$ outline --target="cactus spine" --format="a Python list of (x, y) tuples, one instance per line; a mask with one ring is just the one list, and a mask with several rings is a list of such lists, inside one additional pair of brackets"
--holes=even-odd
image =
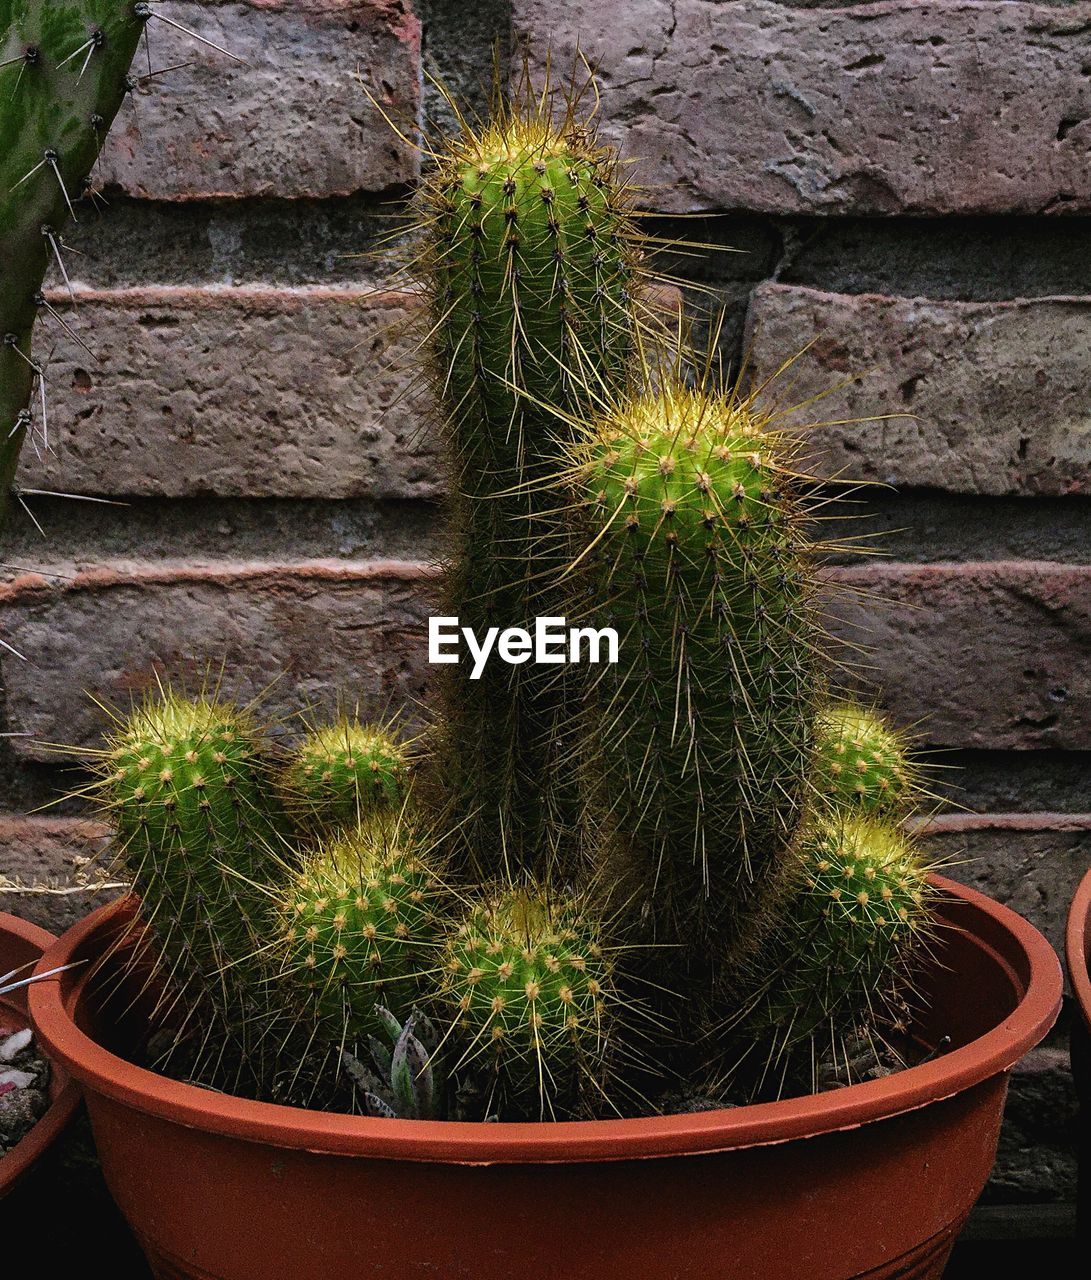
[(326, 1025), (326, 1039), (349, 1043), (384, 1029), (377, 1007), (404, 1017), (420, 995), (429, 971), (436, 967), (437, 930), (435, 908), (439, 887), (424, 840), (405, 824), (387, 820), (373, 820), (353, 833), (341, 836), (319, 847), (290, 880), (279, 908), (277, 974), (271, 981), (299, 988), (305, 994), (300, 1004)]
[(286, 810), (302, 833), (313, 835), (331, 834), (339, 830), (350, 830), (374, 814), (398, 813), (409, 794), (409, 751), (385, 726), (363, 725), (353, 718), (340, 717), (334, 724), (312, 728), (292, 752), (282, 772), (281, 784)]
[(202, 696), (191, 700), (170, 690), (136, 708), (109, 738), (102, 763), (102, 797), (117, 826), (119, 856), (132, 879), (173, 989), (194, 1016), (211, 1014), (221, 1039), (241, 1037), (251, 1050), (260, 1039), (265, 1017), (255, 997), (255, 957), (267, 944), (271, 901), (267, 885), (279, 876), (283, 844), (268, 796), (272, 780), (258, 729), (249, 714), (228, 703)]
[(813, 783), (821, 801), (836, 810), (866, 814), (896, 814), (906, 809), (917, 789), (915, 774), (902, 735), (891, 728), (874, 712), (852, 703), (831, 705), (822, 710), (817, 721)]
[(20, 450), (32, 420), (31, 398), (42, 375), (31, 354), (31, 334), (38, 312), (48, 307), (41, 290), (46, 267), (60, 255), (60, 234), (83, 193), (96, 157), (126, 92), (128, 71), (147, 20), (142, 6), (130, 0), (0, 0), (0, 207), (0, 526), (4, 519)]
[(656, 389), (620, 401), (594, 424), (575, 454), (574, 486), (588, 524), (572, 582), (572, 609), (618, 627), (621, 662), (600, 669), (584, 730), (587, 752), (584, 770), (594, 818), (603, 830), (603, 880), (641, 913), (653, 939), (676, 948), (656, 962), (680, 962), (684, 983), (701, 983), (696, 970), (724, 965), (740, 941), (740, 923), (756, 906), (800, 817), (817, 687), (814, 626), (808, 604), (808, 547), (799, 527), (803, 511), (791, 470), (791, 444), (765, 427), (748, 403), (734, 396), (691, 387), (667, 372)]
[(463, 1055), (458, 1065), (482, 1063), (490, 1077), (494, 1108), (505, 1114), (543, 1117), (594, 1106), (600, 1099), (608, 1068), (609, 1030), (614, 1015), (612, 965), (603, 953), (599, 927), (574, 900), (556, 900), (540, 888), (506, 888), (474, 907), (446, 943), (443, 1000), (458, 1029)]
[[(448, 613), (479, 630), (498, 620), (505, 626), (530, 627), (534, 616), (555, 614), (548, 583), (564, 564), (565, 541), (552, 482), (572, 415), (581, 415), (603, 386), (625, 381), (636, 314), (631, 296), (637, 264), (637, 242), (613, 154), (593, 144), (571, 116), (556, 125), (545, 106), (530, 99), (501, 115), (479, 134), (468, 130), (441, 161), (426, 191), (426, 216), (433, 231), (423, 277), (433, 305), (435, 378), (442, 394), (453, 483), (455, 553), (447, 580)], [(513, 866), (543, 869), (571, 853), (576, 819), (571, 706), (580, 697), (569, 668), (490, 663), (480, 681), (470, 681), (463, 667), (447, 668), (436, 766), (456, 821), (462, 823), (469, 865), (484, 877), (497, 874), (501, 849)]]
[[(813, 1069), (819, 1061), (838, 1063), (847, 1059), (846, 1044), (855, 1030), (870, 1036), (878, 1022), (908, 990), (914, 963), (928, 946), (933, 934), (928, 864), (917, 848), (896, 829), (869, 818), (828, 813), (803, 832), (798, 843), (794, 872), (798, 889), (787, 902), (759, 963), (751, 968), (749, 989), (734, 992), (740, 1011), (736, 1026), (749, 1055), (760, 1049), (773, 1071), (790, 1072), (804, 1062)], [(800, 1054), (800, 1045), (812, 1046), (811, 1053)]]

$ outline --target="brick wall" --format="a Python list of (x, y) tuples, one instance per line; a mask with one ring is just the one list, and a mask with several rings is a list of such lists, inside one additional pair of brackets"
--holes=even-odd
[[(568, 61), (577, 44), (600, 63), (605, 133), (633, 157), (654, 229), (711, 246), (668, 264), (726, 309), (725, 352), (735, 363), (745, 349), (759, 375), (806, 347), (779, 394), (799, 402), (832, 387), (819, 412), (831, 420), (901, 415), (814, 432), (816, 468), (879, 483), (854, 495), (869, 530), (884, 531), (884, 559), (842, 557), (831, 576), (878, 589), (882, 601), (838, 605), (836, 627), (878, 643), (874, 672), (887, 707), (938, 752), (947, 807), (928, 837), (961, 875), (1016, 905), (1058, 941), (1066, 900), (1091, 855), (1091, 251), (1091, 3), (883, 2), (838, 7), (753, 0), (484, 0), (480, 2), (391, 0), (170, 0), (162, 10), (248, 58), (239, 66), (153, 27), (155, 63), (191, 65), (137, 89), (99, 167), (109, 202), (71, 231), (81, 322), (93, 330), (98, 362), (56, 330), (38, 338), (49, 352), (55, 453), (25, 460), (22, 485), (127, 504), (30, 499), (46, 538), (23, 516), (7, 536), (0, 590), (0, 634), (28, 657), (3, 660), (0, 869), (75, 887), (74, 894), (17, 900), (17, 908), (63, 924), (97, 891), (79, 883), (99, 835), (68, 806), (52, 819), (18, 817), (69, 782), (47, 743), (94, 744), (103, 718), (84, 691), (117, 702), (161, 672), (195, 673), (204, 659), (224, 660), (245, 694), (283, 674), (271, 703), (330, 705), (344, 688), (370, 706), (426, 694), (422, 628), (434, 589), (444, 486), (433, 433), (397, 368), (412, 300), (393, 289), (385, 232), (417, 173), (417, 157), (384, 127), (353, 78), (356, 71), (399, 116), (447, 112), (421, 74), (422, 59), (477, 103), (496, 37), (528, 42), (532, 64)], [(993, 1199), (1061, 1202), (1073, 1195), (1074, 1167), (1065, 1132), (1071, 1092), (1059, 1038), (1020, 1070)]]

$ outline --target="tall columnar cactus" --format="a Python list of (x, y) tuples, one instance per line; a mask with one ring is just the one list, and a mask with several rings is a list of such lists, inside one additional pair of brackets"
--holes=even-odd
[[(432, 304), (434, 378), (441, 394), (454, 493), (454, 553), (447, 579), (447, 612), (480, 632), (489, 625), (532, 628), (534, 616), (556, 614), (550, 583), (565, 561), (565, 538), (553, 487), (560, 451), (603, 388), (624, 384), (629, 367), (639, 290), (639, 246), (613, 153), (595, 144), (587, 125), (577, 125), (573, 106), (559, 123), (550, 117), (550, 103), (531, 98), (502, 113), (482, 132), (467, 131), (442, 156), (424, 194), (424, 221), (430, 232), (422, 276)], [(497, 874), (500, 849), (512, 865), (543, 869), (560, 857), (569, 858), (576, 839), (571, 703), (580, 697), (570, 668), (489, 663), (481, 679), (473, 681), (464, 667), (446, 668), (436, 769), (463, 834), (470, 864), (482, 875)]]
[(591, 426), (575, 452), (572, 480), (586, 523), (570, 583), (572, 614), (618, 629), (620, 662), (600, 668), (584, 722), (584, 778), (602, 843), (602, 880), (643, 916), (651, 938), (672, 948), (655, 958), (667, 968), (680, 966), (686, 984), (730, 962), (770, 903), (782, 851), (793, 834), (804, 803), (818, 678), (815, 625), (808, 599), (809, 547), (800, 525), (805, 512), (792, 474), (792, 444), (766, 426), (751, 404), (731, 394), (692, 386), (665, 370), (656, 389), (619, 400)]
[(127, 92), (129, 69), (151, 10), (133, 0), (0, 0), (0, 299), (0, 525), (4, 518), (21, 446), (33, 421), (44, 434), (46, 405), (41, 372), (31, 353), (31, 333), (38, 314), (52, 309), (41, 291), (46, 268), (61, 259), (61, 232), (82, 195), (105, 135)]
[(610, 1063), (611, 1031), (617, 1011), (613, 997), (612, 961), (603, 954), (600, 927), (575, 901), (555, 898), (541, 888), (505, 888), (474, 907), (446, 944), (442, 1003), (456, 1023), (461, 1066), (477, 1064), (487, 1075), (491, 1109), (510, 1116), (553, 1116), (576, 1113), (600, 1105)]
[(273, 781), (261, 737), (249, 713), (207, 696), (190, 699), (171, 691), (143, 703), (110, 735), (102, 759), (102, 802), (117, 826), (117, 852), (141, 899), (144, 918), (151, 928), (171, 997), (191, 1017), (190, 1031), (208, 1015), (211, 1052), (219, 1054), (216, 1037), (243, 1037), (246, 1055), (263, 1040), (269, 1019), (257, 992), (259, 960), (268, 944), (273, 899), (268, 886), (279, 878), (286, 849), (269, 799)]
[(909, 989), (913, 964), (927, 949), (934, 934), (927, 859), (898, 829), (873, 819), (835, 813), (822, 816), (802, 834), (794, 854), (795, 893), (784, 904), (776, 927), (757, 960), (749, 966), (749, 978), (734, 991), (733, 1021), (746, 1058), (764, 1055), (763, 1081), (804, 1067), (813, 1071), (818, 1064), (839, 1065), (850, 1056), (847, 1047), (855, 1031), (871, 1037), (878, 1022)]
[(340, 830), (350, 830), (376, 813), (398, 813), (407, 798), (410, 778), (410, 751), (387, 726), (364, 724), (343, 715), (334, 724), (312, 728), (292, 751), (280, 775), (285, 808), (301, 831), (308, 834), (331, 834)]
[(279, 905), (270, 981), (280, 987), (288, 1001), (298, 990), (300, 1010), (324, 1023), (326, 1039), (348, 1044), (383, 1031), (384, 1022), (376, 1007), (404, 1018), (425, 989), (428, 975), (438, 969), (439, 928), (435, 912), (441, 889), (429, 856), (428, 842), (405, 822), (373, 818), (356, 830), (319, 846), (289, 881)]
[(886, 724), (878, 714), (856, 704), (832, 704), (822, 709), (817, 721), (813, 784), (821, 802), (835, 809), (866, 814), (895, 814), (907, 808), (917, 790), (916, 770), (910, 760), (903, 736)]

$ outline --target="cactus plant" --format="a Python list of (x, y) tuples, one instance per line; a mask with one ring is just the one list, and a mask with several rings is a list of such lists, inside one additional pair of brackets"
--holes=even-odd
[(878, 714), (854, 703), (829, 705), (821, 710), (816, 726), (815, 759), (812, 782), (821, 800), (836, 809), (872, 814), (897, 813), (908, 806), (917, 788), (916, 775), (902, 735), (888, 726)]
[(793, 444), (766, 425), (750, 401), (684, 381), (677, 371), (667, 371), (654, 389), (615, 401), (591, 426), (573, 454), (572, 483), (586, 523), (576, 572), (570, 575), (572, 609), (618, 628), (622, 660), (599, 673), (583, 724), (584, 772), (593, 816), (602, 830), (602, 879), (643, 914), (653, 940), (673, 946), (661, 963), (720, 967), (740, 944), (740, 921), (763, 903), (762, 886), (778, 871), (778, 856), (793, 834), (804, 800), (815, 702), (820, 686), (815, 653), (817, 635), (808, 596), (811, 550), (800, 526), (805, 512), (792, 471)]
[(328, 1039), (344, 1043), (381, 1032), (384, 1024), (377, 1008), (404, 1015), (418, 999), (429, 972), (435, 969), (438, 940), (435, 908), (440, 889), (436, 873), (429, 861), (429, 843), (407, 823), (374, 818), (349, 834), (343, 834), (315, 849), (289, 881), (279, 906), (273, 982), (295, 986), (305, 994), (302, 1003), (306, 1010), (329, 1025)]
[[(422, 222), (429, 228), (427, 251), (417, 272), (431, 300), (433, 377), (441, 396), (452, 483), (454, 554), (447, 577), (447, 613), (479, 631), (496, 619), (511, 627), (530, 627), (535, 615), (552, 616), (551, 578), (564, 565), (565, 539), (551, 482), (572, 417), (584, 414), (602, 387), (623, 384), (628, 374), (641, 292), (640, 243), (613, 153), (597, 143), (573, 100), (556, 119), (550, 97), (527, 94), (479, 131), (469, 128), (443, 154), (424, 190)], [(492, 664), (473, 682), (462, 667), (445, 671), (436, 762), (471, 865), (480, 876), (497, 874), (496, 851), (504, 849), (510, 864), (543, 872), (559, 859), (571, 860), (577, 804), (569, 758), (573, 752), (571, 705), (581, 697), (576, 674), (566, 667)]]
[(349, 830), (373, 813), (400, 811), (408, 793), (410, 767), (408, 747), (395, 737), (389, 726), (362, 724), (356, 719), (341, 715), (333, 724), (312, 728), (292, 751), (280, 775), (286, 810), (302, 832), (313, 835), (330, 834), (342, 829)]
[(186, 1011), (183, 1032), (205, 1016), (211, 1018), (210, 1037), (221, 1039), (217, 1055), (228, 1037), (243, 1036), (251, 1049), (260, 1038), (264, 1016), (255, 995), (255, 960), (266, 948), (271, 909), (268, 884), (278, 878), (285, 848), (274, 806), (269, 801), (273, 775), (262, 738), (251, 713), (212, 696), (187, 697), (168, 689), (145, 699), (110, 734), (100, 761), (99, 797), (117, 829), (117, 854), (137, 891), (169, 984), (169, 998)]
[(795, 852), (795, 891), (785, 903), (773, 935), (749, 973), (749, 988), (734, 992), (735, 1025), (748, 1056), (767, 1055), (762, 1076), (846, 1059), (845, 1046), (853, 1031), (873, 1032), (877, 1019), (906, 991), (914, 963), (928, 947), (934, 934), (927, 859), (900, 830), (875, 819), (835, 813), (823, 815), (802, 833)]
[(501, 888), (472, 906), (465, 919), (447, 939), (441, 1001), (456, 1022), (462, 1053), (457, 1065), (480, 1064), (489, 1077), (494, 1109), (505, 1114), (556, 1115), (560, 1108), (592, 1107), (601, 1099), (609, 1067), (610, 1027), (614, 1017), (612, 963), (603, 951), (600, 929), (578, 901), (554, 897), (539, 886)]

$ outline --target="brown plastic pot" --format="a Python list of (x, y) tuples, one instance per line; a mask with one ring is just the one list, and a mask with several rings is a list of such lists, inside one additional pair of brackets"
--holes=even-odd
[[(79, 1090), (60, 1066), (53, 1062), (49, 1090), (51, 1104), (40, 1120), (12, 1150), (0, 1158), (0, 1200), (16, 1186), (51, 1146), (71, 1119), (79, 1101)], [(37, 961), (57, 940), (53, 934), (11, 915), (0, 913), (0, 974)], [(19, 1030), (29, 1025), (26, 987), (0, 996), (0, 1025)]]
[(1070, 981), (1078, 1009), (1071, 1031), (1072, 1069), (1080, 1105), (1080, 1114), (1078, 1134), (1079, 1164), (1078, 1214), (1081, 1238), (1091, 1241), (1091, 971), (1091, 869), (1077, 887), (1069, 912), (1066, 931), (1066, 957)]
[[(478, 1124), (371, 1119), (271, 1106), (204, 1091), (139, 1069), (103, 1046), (123, 1047), (127, 1031), (95, 1012), (85, 969), (34, 986), (30, 1004), (41, 1036), (83, 1086), (106, 1179), (160, 1279), (268, 1280), (430, 1276), (479, 1280), (561, 1280), (726, 1277), (796, 1280), (940, 1276), (956, 1234), (985, 1183), (994, 1159), (1009, 1069), (1052, 1026), (1062, 998), (1059, 961), (1043, 937), (1013, 912), (939, 877), (946, 930), (929, 982), (931, 1012), (918, 1031), (925, 1046), (951, 1035), (952, 1051), (901, 1073), (830, 1093), (695, 1115), (548, 1124)], [(100, 956), (128, 921), (110, 906), (77, 925), (46, 955), (43, 967)]]

